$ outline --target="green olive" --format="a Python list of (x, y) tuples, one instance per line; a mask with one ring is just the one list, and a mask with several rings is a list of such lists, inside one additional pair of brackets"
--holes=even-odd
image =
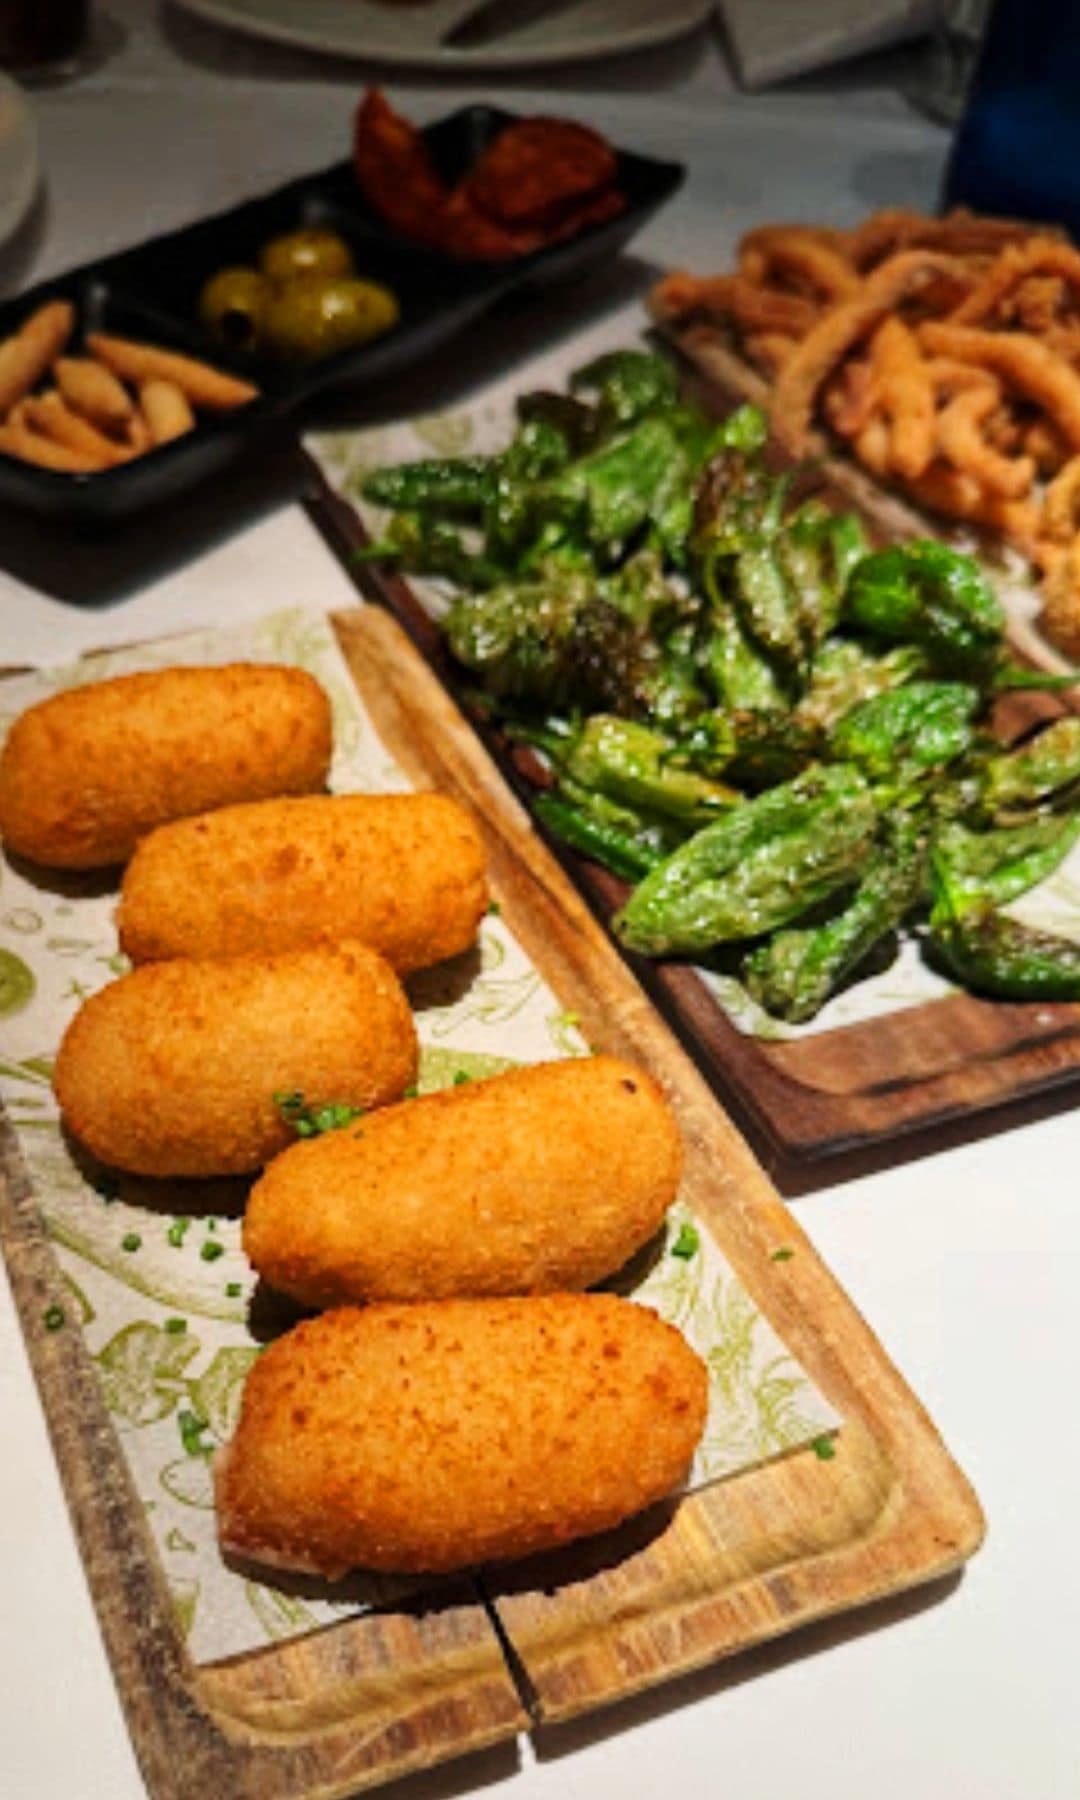
[(239, 266), (221, 269), (207, 281), (200, 294), (199, 315), (204, 326), (216, 342), (233, 349), (249, 350), (257, 348), (261, 342), (263, 317), (270, 290), (268, 281), (254, 269)]
[(263, 318), (264, 339), (268, 349), (285, 360), (307, 362), (321, 359), (362, 344), (392, 327), (400, 314), (394, 294), (374, 283), (357, 279), (310, 277), (291, 281), (273, 291)]
[(324, 229), (310, 228), (277, 237), (264, 245), (259, 253), (259, 266), (264, 276), (275, 282), (285, 282), (299, 276), (347, 276), (353, 274), (354, 264), (349, 247), (337, 234)]

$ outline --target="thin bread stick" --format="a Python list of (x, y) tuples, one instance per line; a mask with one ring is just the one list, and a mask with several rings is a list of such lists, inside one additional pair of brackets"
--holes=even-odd
[(100, 460), (44, 437), (22, 425), (9, 423), (0, 426), (0, 451), (23, 461), (43, 468), (72, 473), (99, 472), (102, 466)]
[(147, 424), (151, 444), (155, 446), (167, 443), (194, 429), (195, 417), (187, 397), (175, 382), (155, 377), (142, 382), (138, 390), (142, 416)]
[(131, 419), (134, 409), (133, 402), (124, 387), (110, 371), (92, 358), (73, 358), (61, 357), (55, 363), (54, 376), (61, 393), (68, 404), (102, 430), (113, 432), (122, 431)]
[(101, 467), (111, 466), (127, 460), (128, 451), (106, 436), (87, 420), (69, 408), (59, 392), (51, 390), (40, 397), (30, 396), (22, 404), (23, 419), (30, 429), (88, 457), (96, 457)]
[(14, 404), (30, 391), (66, 344), (74, 323), (74, 309), (70, 302), (58, 300), (45, 303), (31, 315), (14, 335), (0, 344), (0, 416), (5, 415)]
[(198, 360), (148, 344), (97, 333), (89, 333), (86, 342), (93, 354), (119, 377), (137, 384), (154, 379), (162, 379), (174, 383), (194, 407), (213, 412), (230, 411), (256, 398), (259, 391), (253, 384), (226, 374)]

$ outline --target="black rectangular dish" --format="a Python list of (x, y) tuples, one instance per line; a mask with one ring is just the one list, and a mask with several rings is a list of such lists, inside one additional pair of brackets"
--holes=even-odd
[[(415, 247), (383, 225), (366, 203), (347, 160), (192, 225), (63, 274), (0, 304), (0, 340), (18, 328), (40, 303), (57, 298), (70, 299), (76, 308), (75, 349), (88, 330), (126, 336), (196, 357), (257, 382), (260, 396), (230, 413), (201, 418), (190, 433), (112, 468), (82, 474), (45, 469), (0, 452), (0, 499), (73, 523), (106, 524), (180, 493), (217, 471), (254, 443), (269, 424), (328, 386), (381, 377), (419, 359), (504, 297), (563, 280), (622, 249), (684, 180), (683, 166), (617, 150), (617, 181), (627, 200), (622, 212), (561, 242), (510, 262), (469, 262)], [(201, 285), (220, 267), (243, 263), (273, 236), (314, 225), (331, 227), (353, 251), (358, 274), (390, 286), (399, 301), (400, 319), (391, 329), (364, 345), (292, 370), (238, 356), (210, 342), (196, 316)], [(460, 109), (423, 132), (437, 169), (451, 182), (516, 115), (477, 104)]]

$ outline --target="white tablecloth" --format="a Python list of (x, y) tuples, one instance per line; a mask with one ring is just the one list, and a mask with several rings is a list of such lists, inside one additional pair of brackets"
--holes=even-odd
[[(1080, 1259), (1079, 1134), (1073, 1113), (1040, 1106), (1011, 1128), (962, 1131), (936, 1152), (792, 1195), (800, 1219), (932, 1413), (990, 1515), (989, 1544), (956, 1586), (814, 1630), (541, 1740), (415, 1779), (394, 1791), (410, 1800), (439, 1800), (484, 1786), (503, 1800), (639, 1800), (671, 1793), (683, 1800), (783, 1800), (1066, 1800), (1080, 1791), (1074, 1632), (1080, 1617), (1080, 1580), (1069, 1544), (1080, 1505), (1080, 1454), (1072, 1407), (1080, 1361), (1074, 1292)], [(0, 252), (0, 279), (7, 291), (343, 156), (359, 70), (240, 42), (134, 0), (109, 0), (99, 11), (100, 65), (73, 85), (36, 95), (47, 200), (16, 243)], [(624, 141), (690, 162), (688, 187), (634, 247), (643, 262), (718, 263), (743, 226), (772, 216), (851, 219), (879, 204), (934, 202), (946, 139), (864, 72), (750, 100), (735, 93), (713, 45), (704, 35), (659, 54), (548, 78), (541, 94), (515, 89), (512, 102), (577, 112)], [(143, 1800), (144, 1793), (105, 1660), (12, 1308), (0, 1286), (0, 1695), (0, 1793), (4, 1800)], [(350, 587), (289, 495), (288, 464), (183, 505), (176, 517), (110, 548), (70, 542), (5, 517), (0, 599), (0, 661), (61, 661), (91, 644), (126, 640), (292, 601), (347, 605)], [(437, 406), (452, 388), (524, 354), (533, 330), (569, 330), (574, 310), (566, 301), (474, 333), (400, 385), (401, 404)], [(428, 83), (409, 84), (407, 107), (426, 118), (474, 96), (506, 98), (508, 91)], [(647, 279), (643, 266), (585, 285), (580, 303), (601, 310)]]

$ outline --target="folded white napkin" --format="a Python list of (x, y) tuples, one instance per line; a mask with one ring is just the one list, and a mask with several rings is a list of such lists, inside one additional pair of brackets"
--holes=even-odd
[(941, 12), (940, 0), (717, 0), (742, 83), (751, 90), (862, 53), (919, 36), (930, 29)]

